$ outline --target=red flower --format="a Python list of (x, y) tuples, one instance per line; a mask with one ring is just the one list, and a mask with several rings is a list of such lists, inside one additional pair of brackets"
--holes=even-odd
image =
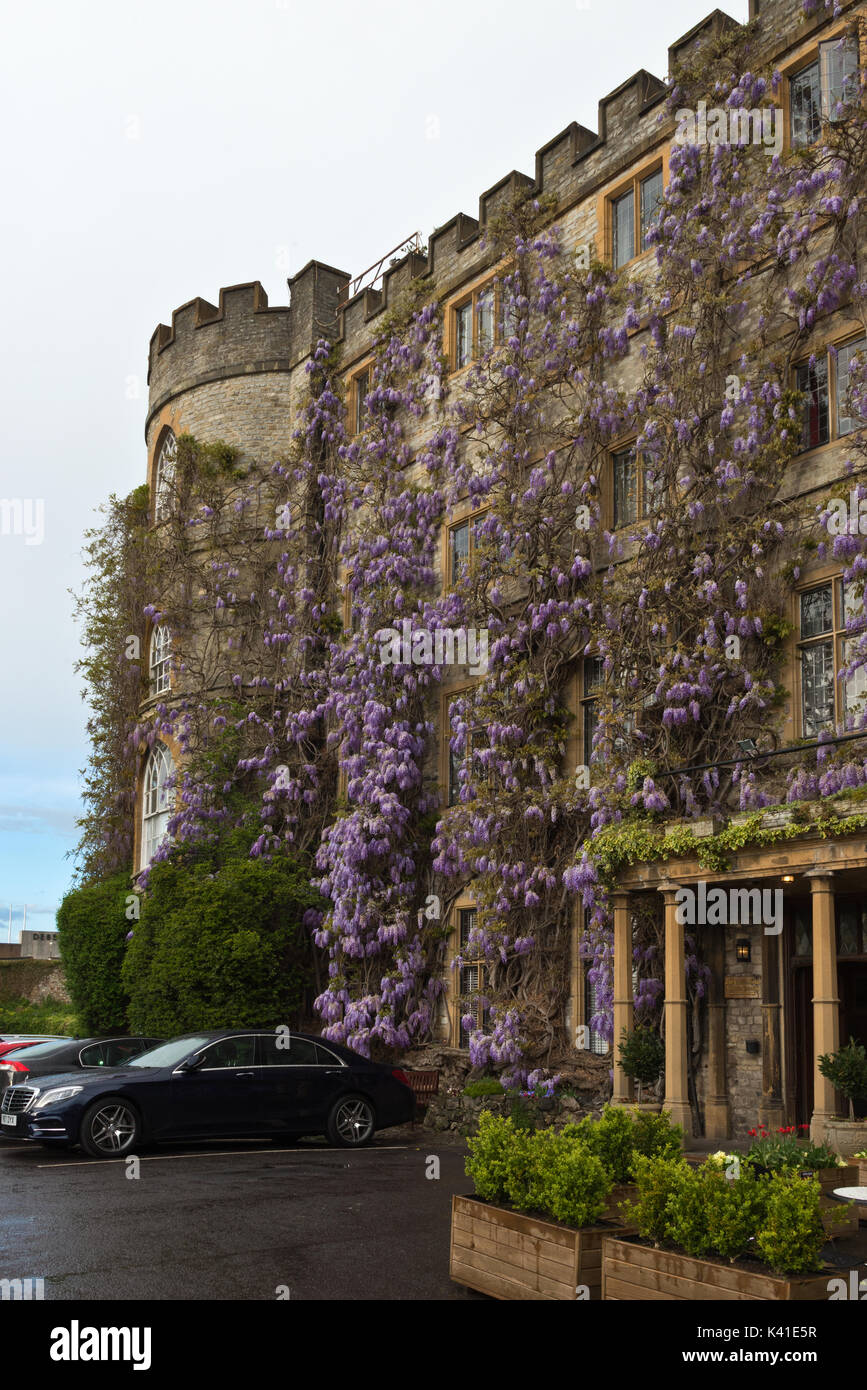
[(752, 1129), (748, 1131), (748, 1137), (755, 1137), (757, 1132), (756, 1129)]

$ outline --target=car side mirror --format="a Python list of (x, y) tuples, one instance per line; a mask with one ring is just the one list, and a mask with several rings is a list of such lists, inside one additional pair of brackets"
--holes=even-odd
[(194, 1072), (202, 1067), (205, 1059), (204, 1053), (195, 1054), (184, 1063), (184, 1071)]

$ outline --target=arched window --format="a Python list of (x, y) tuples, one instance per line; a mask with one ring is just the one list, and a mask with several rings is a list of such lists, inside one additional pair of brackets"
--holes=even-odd
[(174, 808), (174, 792), (168, 783), (174, 772), (173, 762), (168, 748), (163, 743), (156, 743), (149, 756), (144, 777), (140, 869), (148, 868), (156, 851), (167, 835), (169, 822)]
[(171, 633), (167, 624), (160, 624), (153, 631), (150, 647), (150, 694), (155, 695), (167, 692), (170, 688), (171, 644)]
[(155, 520), (159, 520), (167, 515), (174, 483), (177, 454), (177, 441), (173, 432), (169, 429), (165, 435), (158, 454), (155, 472)]

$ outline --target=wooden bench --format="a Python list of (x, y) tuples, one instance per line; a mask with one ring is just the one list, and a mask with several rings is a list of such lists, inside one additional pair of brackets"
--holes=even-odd
[(415, 1095), (416, 1107), (416, 1115), (412, 1123), (419, 1117), (419, 1110), (421, 1106), (426, 1107), (432, 1098), (439, 1093), (439, 1070), (429, 1071), (411, 1071), (406, 1073), (409, 1084)]

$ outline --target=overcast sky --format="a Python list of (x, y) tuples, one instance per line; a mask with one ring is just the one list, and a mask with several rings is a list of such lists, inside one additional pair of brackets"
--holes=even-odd
[[(707, 0), (588, 0), (443, 0), (424, 6), (391, 0), (44, 0), (32, 6), (3, 0), (0, 97), (3, 161), (0, 225), (3, 319), (0, 341), (0, 497), (23, 501), (23, 534), (0, 534), (0, 942), (12, 903), (16, 938), (25, 901), (33, 927), (46, 928), (70, 879), (79, 791), (78, 770), (86, 760), (85, 711), (72, 669), (79, 647), (67, 590), (81, 584), (81, 536), (110, 492), (124, 494), (144, 479), (147, 345), (157, 321), (170, 322), (173, 309), (198, 294), (216, 304), (220, 287), (259, 278), (274, 305), (286, 302), (286, 278), (314, 257), (356, 275), (412, 232), (428, 233), (460, 210), (476, 216), (479, 194), (514, 168), (533, 175), (535, 151), (574, 119), (595, 130), (598, 100), (641, 67), (665, 78), (668, 46), (713, 9)], [(748, 0), (738, 0), (727, 12), (745, 22)], [(44, 539), (39, 540), (40, 503), (44, 503)]]

